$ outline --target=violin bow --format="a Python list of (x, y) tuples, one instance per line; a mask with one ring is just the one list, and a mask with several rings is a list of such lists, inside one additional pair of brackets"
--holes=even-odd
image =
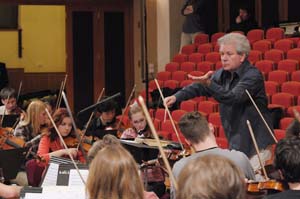
[(66, 84), (67, 78), (68, 75), (66, 74), (64, 79), (61, 84), (60, 91), (57, 99), (56, 108), (57, 110), (60, 106), (62, 97), (62, 93), (64, 90)]
[(125, 107), (122, 114), (120, 119), (117, 125), (117, 130), (120, 128), (122, 121), (124, 117), (124, 115), (126, 111), (127, 107), (128, 108), (131, 98), (132, 98), (136, 88), (136, 84), (135, 84), (132, 90), (128, 99)]
[[(12, 128), (9, 132), (9, 134), (12, 134), (14, 129), (15, 129), (20, 120), (21, 115), (23, 114), (21, 112), (20, 117), (19, 116), (13, 125)], [(22, 86), (22, 81), (20, 81), (20, 82), (17, 95), (16, 100), (18, 104), (19, 97), (21, 92)], [(22, 111), (23, 113), (23, 110)]]
[(265, 179), (266, 180), (270, 179), (268, 178), (267, 173), (263, 164), (262, 163), (261, 157), (260, 156), (258, 147), (253, 131), (251, 124), (249, 120), (245, 121), (247, 122), (248, 127), (253, 143), (255, 147), (256, 152), (258, 157), (259, 162), (263, 172)]
[[(155, 82), (160, 94), (163, 101), (164, 107), (165, 105), (165, 109), (170, 119), (171, 123), (176, 135), (181, 147), (184, 152), (185, 149), (184, 148), (178, 132), (173, 119), (170, 112), (168, 107), (165, 101), (165, 99), (162, 93), (161, 89), (157, 80), (158, 79), (154, 79)], [(184, 158), (185, 157), (185, 153), (183, 153)]]
[[(56, 132), (58, 135), (65, 149), (69, 149), (68, 148), (63, 139), (63, 138), (59, 132), (59, 131), (53, 119), (52, 118), (52, 117), (47, 108), (45, 110), (52, 124), (56, 131)], [(73, 163), (76, 170), (82, 181), (85, 186), (86, 184), (86, 183), (83, 177), (80, 172), (78, 167), (74, 160), (74, 159), (69, 150), (67, 150), (67, 152), (72, 162)]]
[(148, 110), (142, 97), (140, 95), (138, 98), (139, 103), (140, 103), (146, 118), (147, 122), (154, 137), (158, 145), (159, 150), (162, 156), (162, 158), (169, 174), (171, 180), (173, 184), (176, 191), (178, 190), (178, 185), (172, 172), (171, 167), (167, 159), (166, 155), (163, 150), (162, 145), (161, 145), (159, 137), (154, 126), (153, 122), (151, 118)]
[(20, 81), (20, 82), (17, 95), (16, 100), (18, 102), (21, 91), (22, 87), (22, 81)]
[(74, 132), (79, 144), (79, 148), (82, 152), (87, 164), (88, 164), (88, 159), (86, 154), (80, 142), (80, 136), (77, 132), (77, 128), (72, 114), (71, 110), (69, 106), (69, 104), (67, 100), (67, 98), (63, 90), (62, 93), (62, 97), (64, 100), (64, 102), (66, 106), (68, 113), (72, 122), (72, 127), (73, 125)]
[(59, 108), (58, 107), (59, 100), (61, 97), (61, 93), (63, 85), (63, 80), (60, 85), (60, 87), (58, 95), (56, 101), (55, 109)]
[[(77, 149), (79, 149), (80, 143), (82, 143), (83, 138), (85, 135), (87, 129), (88, 129), (93, 117), (95, 113), (95, 111), (93, 111), (90, 116), (88, 121), (85, 127), (85, 131), (83, 133), (80, 138), (80, 141), (77, 146)], [(101, 99), (104, 93), (105, 89), (104, 87), (98, 97), (97, 101), (98, 103)]]
[[(3, 125), (4, 118), (5, 116), (6, 108), (4, 105), (4, 109), (3, 116), (1, 117), (1, 121), (0, 126), (2, 129)], [(8, 95), (7, 100), (8, 101), (10, 97), (10, 95)]]
[(273, 139), (274, 139), (275, 143), (278, 143), (278, 141), (272, 132), (269, 126), (265, 120), (261, 112), (255, 102), (248, 90), (246, 89), (245, 91), (250, 99), (255, 108), (259, 114), (261, 118), (268, 130)]

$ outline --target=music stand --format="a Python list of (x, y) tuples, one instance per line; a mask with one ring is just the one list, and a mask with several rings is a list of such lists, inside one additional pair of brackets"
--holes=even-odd
[(20, 114), (12, 114), (10, 115), (1, 115), (0, 117), (2, 118), (4, 116), (2, 124), (2, 127), (13, 127), (17, 121), (20, 116)]
[(146, 161), (158, 158), (157, 157), (159, 152), (158, 147), (153, 147), (142, 144), (132, 142), (124, 140), (120, 140), (121, 144), (129, 151), (134, 158), (137, 163), (142, 164), (144, 160), (145, 161)]
[(2, 167), (5, 180), (15, 179), (19, 170), (20, 170), (21, 166), (24, 162), (26, 153), (28, 149), (29, 148), (16, 148), (18, 149), (0, 150), (0, 167), (1, 169)]
[(93, 131), (89, 131), (93, 134), (92, 135), (100, 139), (102, 139), (104, 136), (109, 134), (114, 136), (117, 137), (118, 137), (118, 130), (116, 129), (107, 130), (101, 129), (97, 129)]

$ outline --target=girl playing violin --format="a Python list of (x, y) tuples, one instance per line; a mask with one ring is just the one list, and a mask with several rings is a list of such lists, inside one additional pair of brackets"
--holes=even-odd
[(121, 139), (135, 138), (138, 137), (149, 138), (151, 137), (151, 133), (147, 124), (145, 116), (140, 106), (136, 103), (134, 103), (130, 108), (128, 115), (132, 126), (132, 128), (129, 128), (124, 131), (121, 137)]
[[(46, 163), (48, 163), (51, 156), (61, 157), (63, 156), (67, 156), (69, 151), (73, 157), (78, 159), (82, 162), (84, 162), (84, 158), (80, 152), (75, 148), (64, 149), (64, 148), (58, 135), (54, 128), (55, 127), (53, 127), (49, 129), (49, 134), (42, 137), (39, 144), (38, 151), (38, 155), (42, 157), (46, 160)], [(72, 135), (72, 134), (74, 130), (72, 126), (72, 121), (69, 115), (68, 114), (67, 109), (63, 108), (60, 108), (55, 111), (53, 115), (53, 119), (58, 129), (60, 134), (65, 138)]]
[[(46, 106), (45, 105), (42, 101), (38, 100), (33, 100), (29, 105), (26, 112), (27, 112), (25, 116), (24, 120), (20, 121), (16, 127), (14, 131), (14, 135), (18, 137), (20, 137), (24, 139), (24, 141), (28, 142), (38, 135), (45, 129), (47, 130), (47, 127), (46, 122), (48, 117), (46, 114), (45, 110)], [(36, 152), (38, 145), (39, 139), (36, 139), (36, 141), (32, 143), (32, 152)]]

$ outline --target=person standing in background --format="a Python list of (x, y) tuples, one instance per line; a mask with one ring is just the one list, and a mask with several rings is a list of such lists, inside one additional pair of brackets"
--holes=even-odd
[(181, 14), (186, 17), (185, 18), (182, 29), (180, 50), (181, 50), (183, 46), (193, 43), (194, 41), (195, 36), (200, 33), (205, 33), (206, 29), (206, 17), (205, 19), (206, 13), (205, 15), (207, 1), (205, 0), (186, 0), (181, 10)]

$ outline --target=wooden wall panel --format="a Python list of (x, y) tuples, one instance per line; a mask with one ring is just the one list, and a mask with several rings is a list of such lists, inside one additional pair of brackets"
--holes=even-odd
[(10, 86), (16, 89), (16, 91), (19, 87), (20, 81), (22, 81), (22, 89), (21, 94), (26, 93), (44, 90), (50, 89), (48, 90), (55, 90), (60, 88), (61, 83), (64, 79), (65, 75), (65, 73), (55, 72), (57, 73), (24, 73), (24, 69), (8, 69), (9, 81)]

